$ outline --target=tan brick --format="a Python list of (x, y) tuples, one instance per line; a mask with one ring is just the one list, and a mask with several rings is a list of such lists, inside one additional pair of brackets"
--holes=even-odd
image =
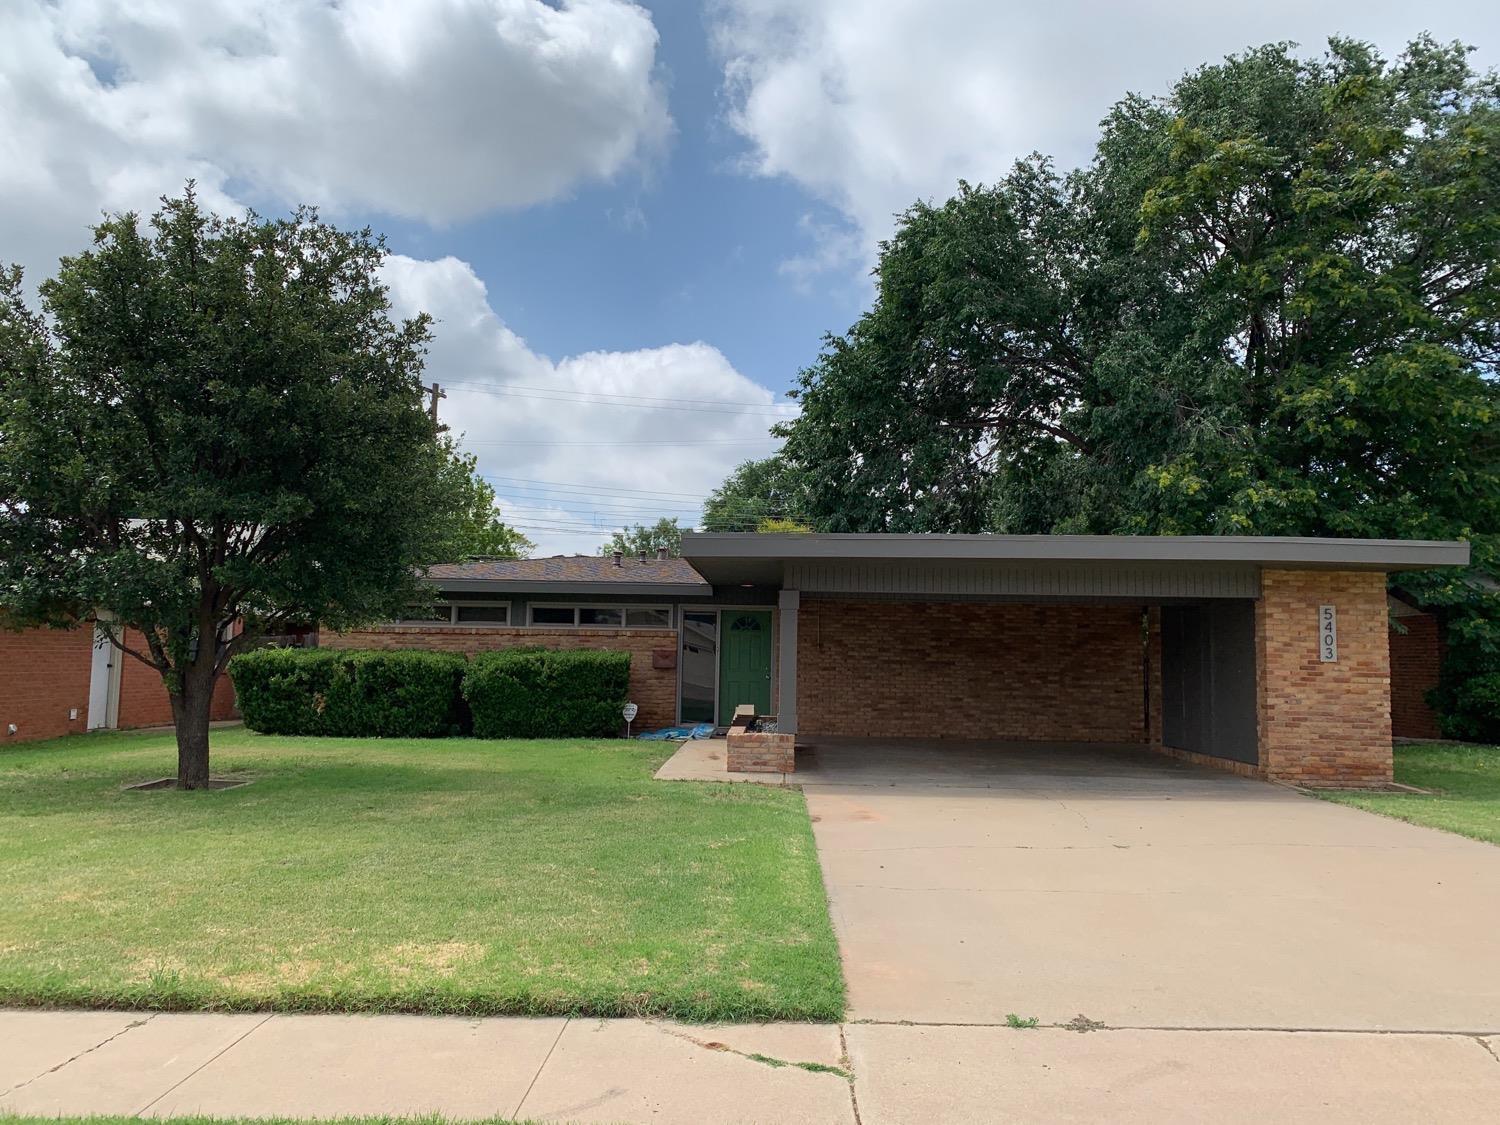
[(1146, 742), (1144, 660), (1140, 606), (955, 603), (847, 602), (803, 596), (798, 633), (798, 721), (800, 733), (898, 737), (955, 737), (1009, 740)]
[[(1379, 572), (1263, 570), (1261, 599), (1256, 603), (1258, 709), (1261, 767), (1270, 778), (1298, 782), (1379, 785), (1392, 779), (1391, 694), (1385, 576)], [(1317, 641), (1317, 607), (1328, 603), (1338, 607), (1338, 661), (1320, 662)]]

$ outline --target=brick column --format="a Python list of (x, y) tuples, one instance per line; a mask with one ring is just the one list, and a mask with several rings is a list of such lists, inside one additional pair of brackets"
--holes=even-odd
[[(1269, 778), (1296, 782), (1358, 786), (1388, 783), (1392, 780), (1389, 656), (1385, 575), (1377, 571), (1262, 570), (1262, 595), (1255, 609), (1260, 765)], [(1337, 610), (1337, 661), (1321, 661), (1318, 638), (1318, 607), (1332, 604)]]

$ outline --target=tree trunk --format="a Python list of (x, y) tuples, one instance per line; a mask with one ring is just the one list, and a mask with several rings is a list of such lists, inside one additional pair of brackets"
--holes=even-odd
[(215, 677), (203, 674), (200, 669), (190, 667), (184, 671), (181, 694), (171, 696), (178, 755), (178, 789), (199, 789), (209, 787), (209, 727)]

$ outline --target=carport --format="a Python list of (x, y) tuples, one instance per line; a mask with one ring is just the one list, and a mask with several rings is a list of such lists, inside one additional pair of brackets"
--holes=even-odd
[(752, 589), (777, 596), (774, 701), (779, 731), (795, 733), (800, 747), (838, 738), (1002, 741), (1144, 747), (1240, 773), (1309, 783), (1384, 784), (1391, 776), (1386, 573), (1396, 570), (1467, 564), (1468, 544), (1453, 542), (1252, 537), (688, 534), (682, 554), (717, 592)]

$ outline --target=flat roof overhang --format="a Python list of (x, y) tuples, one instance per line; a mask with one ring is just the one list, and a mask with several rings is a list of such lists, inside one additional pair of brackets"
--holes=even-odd
[(789, 566), (810, 563), (957, 566), (1086, 565), (1091, 569), (1157, 564), (1183, 570), (1226, 566), (1380, 571), (1384, 572), (1468, 565), (1471, 545), (1458, 541), (1252, 536), (1176, 536), (750, 533), (688, 533), (683, 536), (682, 555), (708, 582), (719, 586), (742, 585), (782, 586)]

